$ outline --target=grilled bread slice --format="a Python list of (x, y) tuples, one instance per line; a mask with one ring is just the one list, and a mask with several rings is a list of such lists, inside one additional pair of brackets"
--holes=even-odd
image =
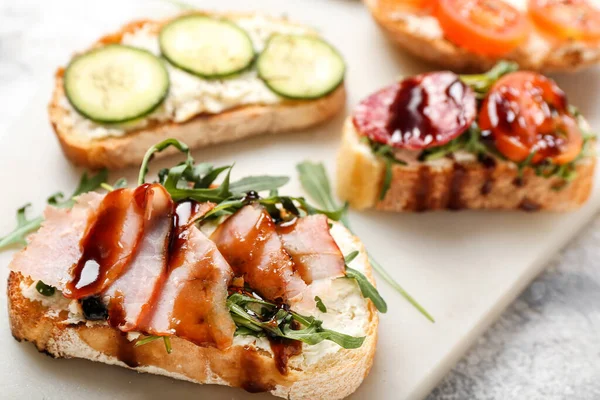
[[(364, 0), (374, 19), (388, 38), (401, 48), (420, 58), (446, 68), (456, 71), (472, 72), (488, 70), (498, 62), (499, 58), (476, 54), (456, 45), (444, 37), (443, 32), (435, 17), (428, 15), (419, 15), (401, 8), (401, 2), (392, 0)], [(526, 42), (500, 58), (515, 61), (524, 69), (546, 72), (573, 72), (590, 66), (600, 62), (600, 47), (596, 42), (570, 41), (559, 43), (547, 38), (542, 34), (533, 29)]]
[(490, 163), (482, 163), (470, 154), (456, 153), (453, 159), (446, 158), (425, 162), (417, 162), (406, 165), (393, 164), (391, 184), (384, 198), (380, 199), (386, 168), (385, 161), (374, 154), (369, 146), (361, 141), (350, 116), (344, 124), (342, 143), (338, 158), (338, 195), (356, 209), (374, 208), (386, 211), (419, 211), (449, 209), (520, 209), (528, 211), (546, 210), (557, 211), (568, 211), (579, 207), (587, 200), (591, 192), (596, 157), (587, 157), (578, 162), (576, 179), (563, 186), (561, 178), (546, 178), (537, 176), (532, 168), (526, 167), (520, 175), (515, 163), (497, 159)]
[[(346, 96), (343, 81), (336, 89), (322, 97), (308, 100), (281, 99), (277, 103), (263, 104), (243, 104), (228, 108), (218, 113), (201, 113), (183, 122), (175, 122), (171, 120), (149, 120), (138, 128), (128, 127), (125, 134), (104, 134), (100, 137), (82, 132), (82, 127), (88, 129), (87, 122), (79, 124), (73, 122), (81, 118), (66, 99), (64, 85), (64, 69), (60, 68), (56, 73), (54, 90), (48, 109), (49, 119), (66, 157), (75, 164), (94, 169), (106, 167), (112, 169), (116, 169), (139, 164), (148, 148), (159, 141), (172, 137), (184, 142), (192, 148), (199, 148), (215, 144), (239, 140), (254, 135), (270, 133), (279, 133), (304, 129), (328, 120), (344, 107)], [(97, 41), (91, 48), (121, 43), (126, 36), (141, 30), (157, 35), (161, 27), (173, 19), (161, 21), (136, 21), (124, 26), (117, 32), (106, 36)], [(224, 18), (233, 20), (259, 18), (259, 23), (289, 27), (290, 32), (304, 32), (308, 35), (317, 35), (311, 29), (294, 24), (286, 20), (251, 14), (225, 13), (195, 13), (218, 18)], [(106, 130), (114, 132), (115, 127), (108, 125)], [(160, 154), (161, 156), (172, 154), (168, 151)]]
[[(341, 399), (355, 391), (368, 373), (373, 363), (377, 339), (378, 315), (372, 303), (367, 300), (366, 314), (352, 313), (353, 320), (367, 327), (366, 338), (362, 346), (354, 350), (344, 349), (332, 343), (326, 344), (334, 346), (321, 355), (303, 353), (287, 360), (287, 373), (281, 373), (273, 354), (257, 344), (254, 338), (249, 336), (225, 350), (219, 350), (213, 347), (200, 347), (180, 338), (172, 337), (172, 354), (167, 354), (163, 342), (159, 340), (137, 347), (122, 332), (103, 323), (89, 323), (72, 321), (67, 310), (58, 311), (42, 296), (29, 289), (34, 282), (18, 273), (11, 272), (8, 283), (8, 299), (10, 324), (15, 340), (33, 342), (39, 350), (56, 358), (80, 358), (120, 366), (138, 371), (156, 374), (203, 384), (217, 384), (243, 388), (251, 392), (270, 391), (273, 395), (288, 399)], [(360, 254), (351, 264), (362, 271), (374, 283), (364, 245), (340, 224), (335, 223), (332, 229), (337, 242), (344, 251), (359, 250)], [(329, 313), (336, 313), (337, 303), (327, 303)], [(361, 292), (355, 287), (358, 297)]]

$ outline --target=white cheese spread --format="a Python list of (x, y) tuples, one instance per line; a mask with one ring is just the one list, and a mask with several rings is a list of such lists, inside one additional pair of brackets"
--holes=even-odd
[[(231, 78), (210, 80), (203, 79), (173, 66), (165, 60), (170, 80), (170, 89), (165, 101), (154, 111), (146, 117), (124, 124), (98, 124), (82, 116), (71, 106), (65, 96), (60, 103), (68, 112), (63, 121), (80, 139), (100, 139), (112, 136), (122, 136), (129, 131), (146, 127), (150, 121), (161, 122), (170, 121), (182, 123), (200, 114), (215, 114), (244, 105), (263, 105), (280, 103), (282, 99), (268, 88), (253, 69)], [(256, 53), (262, 51), (268, 38), (275, 33), (290, 34), (306, 34), (311, 31), (307, 28), (260, 16), (238, 18), (233, 21), (246, 30), (252, 41)], [(122, 44), (144, 49), (160, 57), (160, 52), (155, 23), (149, 22), (136, 31), (124, 35), (120, 43)]]

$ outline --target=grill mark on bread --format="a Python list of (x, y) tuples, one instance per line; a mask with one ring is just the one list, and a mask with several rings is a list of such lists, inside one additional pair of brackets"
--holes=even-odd
[(484, 182), (480, 190), (481, 195), (485, 196), (489, 194), (492, 190), (494, 185), (494, 179), (493, 174), (496, 167), (496, 161), (491, 157), (487, 156), (478, 157), (479, 160), (485, 168), (484, 173)]
[(447, 208), (451, 210), (459, 210), (465, 207), (463, 203), (461, 195), (466, 178), (467, 172), (465, 168), (458, 162), (454, 162), (453, 167), (452, 175), (449, 188), (449, 196)]
[(541, 207), (538, 203), (532, 201), (527, 198), (524, 198), (519, 205), (519, 208), (524, 211), (531, 212), (538, 211), (542, 208)]
[(134, 342), (130, 342), (127, 338), (127, 334), (123, 332), (119, 332), (115, 335), (116, 341), (116, 358), (123, 362), (128, 366), (132, 368), (138, 367), (140, 364), (138, 361), (135, 348), (134, 346)]
[(418, 177), (414, 187), (413, 197), (415, 200), (414, 206), (414, 210), (418, 212), (426, 211), (429, 207), (428, 203), (429, 195), (431, 191), (431, 175), (428, 166), (420, 166), (418, 170)]

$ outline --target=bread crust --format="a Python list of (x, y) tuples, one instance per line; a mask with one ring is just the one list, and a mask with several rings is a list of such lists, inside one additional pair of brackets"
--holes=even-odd
[[(370, 300), (368, 307), (368, 329), (365, 341), (360, 349), (350, 350), (340, 348), (337, 352), (327, 355), (310, 365), (295, 362), (290, 364), (286, 376), (280, 373), (271, 354), (252, 345), (243, 346), (235, 345), (226, 350), (197, 346), (185, 340), (175, 337), (171, 338), (173, 353), (167, 354), (161, 340), (136, 347), (119, 331), (106, 325), (92, 324), (66, 324), (67, 312), (63, 311), (54, 317), (42, 303), (25, 298), (20, 283), (31, 284), (31, 280), (11, 271), (8, 281), (8, 308), (11, 331), (16, 340), (33, 342), (39, 351), (58, 358), (80, 358), (129, 368), (137, 371), (158, 374), (202, 384), (217, 384), (243, 388), (252, 392), (269, 391), (274, 395), (292, 400), (339, 399), (346, 397), (355, 391), (369, 372), (373, 363), (377, 340), (378, 314)], [(354, 236), (353, 241), (361, 251), (367, 264), (366, 276), (374, 283), (372, 271), (361, 243)]]
[[(199, 115), (183, 123), (168, 122), (162, 123), (154, 123), (147, 127), (129, 132), (122, 136), (88, 140), (77, 135), (65, 120), (71, 110), (64, 107), (63, 69), (59, 69), (56, 74), (54, 89), (48, 108), (50, 122), (66, 157), (75, 164), (92, 169), (106, 168), (115, 169), (138, 165), (149, 147), (166, 138), (175, 138), (186, 143), (193, 149), (233, 141), (260, 134), (289, 132), (301, 130), (329, 120), (345, 106), (346, 94), (343, 83), (329, 95), (315, 100), (288, 100), (272, 105), (257, 105), (243, 106), (212, 115)], [(91, 47), (120, 42), (124, 34), (134, 31), (148, 21), (134, 21), (124, 26), (117, 32), (102, 37)], [(251, 14), (227, 13), (209, 13), (221, 17), (238, 17)], [(162, 157), (176, 152), (167, 150), (156, 155)], [(158, 22), (158, 28), (172, 19)], [(195, 13), (208, 14), (204, 12)]]
[(362, 143), (350, 117), (345, 121), (342, 143), (338, 158), (338, 195), (356, 209), (373, 208), (385, 211), (420, 211), (450, 209), (495, 209), (535, 211), (539, 210), (558, 211), (569, 211), (577, 208), (587, 201), (591, 193), (596, 157), (588, 157), (577, 163), (577, 177), (560, 190), (553, 189), (564, 182), (558, 177), (546, 178), (537, 176), (532, 168), (525, 168), (520, 180), (515, 163), (496, 159), (493, 165), (487, 166), (475, 159), (453, 161), (449, 159), (405, 165), (393, 164), (392, 169), (392, 178), (391, 185), (383, 200), (379, 199), (385, 173), (385, 162), (380, 158), (373, 155), (368, 145)]
[(510, 53), (499, 58), (475, 54), (443, 38), (434, 37), (423, 32), (411, 29), (406, 21), (399, 18), (389, 9), (382, 5), (389, 0), (363, 0), (371, 12), (373, 17), (386, 35), (392, 42), (414, 55), (427, 61), (455, 71), (466, 72), (481, 72), (491, 69), (501, 58), (515, 61), (524, 69), (546, 72), (574, 72), (596, 64), (600, 61), (600, 44), (580, 42), (576, 47), (571, 43), (562, 44), (554, 42), (552, 38), (546, 39), (541, 33), (536, 32), (537, 40), (543, 40), (551, 47), (543, 54), (521, 46)]

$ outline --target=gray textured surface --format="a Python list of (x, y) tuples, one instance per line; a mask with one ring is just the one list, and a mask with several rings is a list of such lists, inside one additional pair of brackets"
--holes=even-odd
[(430, 396), (427, 400), (489, 399), (600, 399), (600, 287), (600, 252), (597, 245), (600, 241), (600, 219), (596, 219), (583, 231), (568, 246), (509, 308), (468, 353)]
[[(535, 281), (487, 332), (430, 396), (428, 400), (485, 399), (600, 399), (600, 251), (596, 245), (600, 240), (600, 219), (597, 219), (569, 245), (567, 249), (551, 263), (547, 271)], [(95, 2), (85, 7), (74, 1), (26, 1), (0, 0), (0, 111), (0, 134), (14, 124), (31, 96), (38, 90), (36, 83), (40, 77), (47, 77), (57, 65), (62, 64), (73, 48), (83, 48), (92, 37), (75, 33), (85, 32), (85, 24), (91, 21), (102, 24), (101, 7)]]

